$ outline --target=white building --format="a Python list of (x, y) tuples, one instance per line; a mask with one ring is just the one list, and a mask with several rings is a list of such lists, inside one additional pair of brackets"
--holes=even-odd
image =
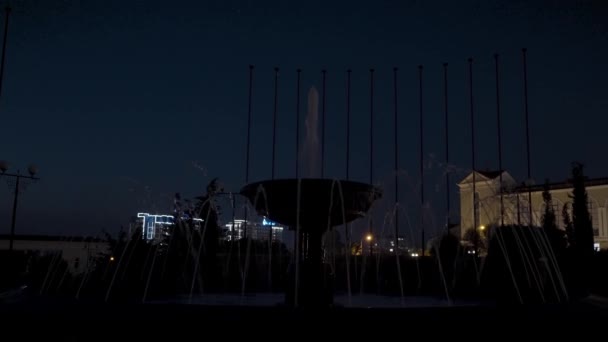
[[(160, 214), (138, 213), (137, 216), (137, 220), (136, 224), (137, 228), (141, 228), (142, 235), (142, 239), (149, 242), (154, 243), (162, 242), (164, 238), (170, 235), (170, 231), (175, 224), (175, 217), (172, 215)], [(191, 218), (195, 223), (195, 229), (199, 227), (200, 224), (203, 220), (199, 218)]]
[[(505, 225), (512, 225), (516, 224), (541, 226), (545, 206), (542, 196), (544, 185), (530, 185), (518, 184), (514, 178), (506, 171), (476, 171), (475, 174), (471, 173), (458, 184), (460, 192), (460, 221), (461, 237), (470, 229), (483, 230), (487, 227), (500, 225), (503, 219)], [(588, 208), (591, 215), (596, 249), (608, 249), (608, 178), (600, 178), (586, 180), (586, 189), (588, 197)], [(564, 207), (572, 215), (572, 201), (570, 197), (573, 186), (570, 181), (549, 184), (556, 220), (559, 228), (564, 228), (562, 213)], [(502, 173), (503, 205), (503, 215), (501, 218), (500, 207), (500, 179)], [(475, 184), (475, 196), (473, 196), (473, 184)], [(532, 218), (530, 218), (530, 205), (532, 209)], [(527, 193), (530, 192), (531, 204)]]
[(247, 237), (256, 240), (267, 241), (271, 237), (273, 242), (283, 242), (283, 235), (284, 227), (281, 226), (265, 218), (261, 222), (245, 221), (247, 220), (236, 219), (225, 224), (220, 235), (220, 239), (224, 241), (235, 241)]

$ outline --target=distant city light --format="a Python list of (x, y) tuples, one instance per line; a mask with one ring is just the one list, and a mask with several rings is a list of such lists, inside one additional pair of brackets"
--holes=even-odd
[(115, 259), (112, 255), (110, 258), (110, 261), (114, 261)]
[[(172, 215), (163, 215), (144, 213), (137, 213), (137, 218), (142, 218), (143, 226), (142, 233), (144, 240), (155, 240), (157, 225), (164, 226), (169, 226), (175, 224), (175, 217)], [(195, 222), (203, 222), (204, 220), (200, 218), (193, 217), (183, 214), (181, 219), (186, 220), (190, 219)]]
[(267, 226), (276, 226), (276, 223), (266, 219), (265, 217), (262, 222), (262, 225)]

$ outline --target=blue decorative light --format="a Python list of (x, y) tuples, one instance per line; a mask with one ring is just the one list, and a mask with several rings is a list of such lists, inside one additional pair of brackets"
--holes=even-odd
[(265, 226), (274, 226), (277, 224), (273, 222), (264, 218), (262, 222), (262, 225)]

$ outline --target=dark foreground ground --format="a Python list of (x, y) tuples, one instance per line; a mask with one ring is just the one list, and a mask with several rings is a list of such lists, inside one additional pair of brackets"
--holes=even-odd
[(356, 341), (368, 336), (375, 342), (381, 339), (431, 341), (444, 336), (455, 340), (478, 341), (482, 339), (514, 336), (523, 341), (532, 336), (542, 337), (559, 336), (563, 338), (602, 335), (601, 340), (605, 337), (605, 328), (608, 324), (608, 301), (602, 298), (591, 297), (574, 303), (555, 305), (523, 306), (499, 306), (493, 305), (458, 307), (387, 309), (356, 309), (336, 308), (324, 310), (295, 310), (284, 307), (254, 307), (165, 304), (109, 304), (69, 302), (38, 299), (9, 304), (0, 304), (0, 331), (1, 341), (44, 341), (48, 340), (69, 341), (144, 341), (151, 340), (176, 341), (184, 338), (201, 341), (231, 340), (245, 338), (249, 341), (266, 340), (298, 341), (313, 336), (322, 341), (331, 336), (340, 337), (332, 340)]

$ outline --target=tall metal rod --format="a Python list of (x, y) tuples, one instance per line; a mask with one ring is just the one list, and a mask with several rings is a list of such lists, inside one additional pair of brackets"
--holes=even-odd
[(18, 200), (20, 181), (21, 175), (20, 177), (19, 172), (16, 178), (16, 182), (14, 192), (14, 198), (12, 215), (11, 226), (9, 245), (9, 252), (13, 252), (13, 246), (15, 235), (16, 219)]
[(322, 71), (322, 116), (321, 139), (321, 178), (324, 178), (324, 172), (325, 150), (325, 136), (326, 114), (326, 76), (327, 72), (324, 68)]
[(527, 163), (527, 178), (528, 196), (529, 218), (529, 223), (531, 227), (533, 225), (532, 208), (531, 183), (531, 166), (530, 145), (529, 122), (528, 99), (527, 72), (527, 49), (523, 47), (522, 51), (523, 61), (524, 95), (525, 124), (526, 130), (526, 141)]
[(18, 203), (18, 199), (20, 191), (20, 187), (21, 183), (20, 182), (21, 178), (32, 180), (35, 181), (40, 179), (32, 175), (30, 176), (22, 175), (18, 170), (16, 174), (6, 173), (2, 173), (0, 176), (5, 177), (11, 177), (15, 178), (15, 185), (13, 203), (12, 213), (10, 234), (9, 241), (9, 252), (11, 252), (12, 254), (15, 236), (16, 222)]
[(347, 73), (347, 92), (346, 115), (346, 170), (346, 180), (350, 180), (349, 175), (350, 153), (350, 104), (351, 78), (351, 74), (352, 70), (348, 68)]
[(296, 179), (299, 178), (299, 143), (300, 137), (299, 139), (300, 127), (300, 89), (301, 69), (297, 69), (297, 74), (296, 97), (296, 123), (295, 146), (296, 151), (295, 175)]
[(444, 123), (445, 127), (444, 131), (445, 135), (445, 145), (446, 171), (445, 169), (446, 177), (446, 232), (449, 233), (450, 225), (450, 186), (449, 163), (449, 127), (448, 104), (448, 63), (443, 63), (444, 75), (444, 108), (445, 114)]
[(249, 64), (249, 75), (248, 108), (247, 131), (246, 161), (245, 184), (248, 184), (249, 180), (250, 160), (250, 154), (251, 132), (251, 127), (252, 105), (252, 97), (253, 75), (254, 66)]
[(370, 118), (369, 129), (370, 149), (369, 154), (370, 152), (369, 162), (370, 160), (369, 169), (369, 183), (373, 185), (373, 161), (374, 163), (373, 157), (374, 147), (373, 149), (374, 143), (373, 135), (374, 119), (374, 70), (373, 67), (370, 71)]
[(424, 215), (424, 147), (424, 132), (423, 109), (423, 91), (422, 86), (423, 66), (419, 64), (418, 68), (419, 72), (419, 130), (420, 142), (419, 161), (420, 183), (420, 216), (421, 238), (421, 253), (424, 258), (425, 252), (425, 238)]
[[(252, 96), (253, 78), (253, 74), (254, 66), (250, 64), (249, 69), (249, 90), (248, 109), (247, 132), (247, 140), (246, 163), (246, 167), (245, 184), (249, 184), (250, 162), (250, 154), (251, 132), (251, 128), (252, 106)], [(247, 229), (248, 207), (245, 205), (244, 210), (243, 238), (247, 240)]]
[[(476, 233), (478, 228), (477, 215), (477, 207), (476, 184), (476, 176), (475, 153), (475, 136), (474, 113), (473, 86), (473, 59), (469, 57), (468, 61), (469, 65), (470, 105), (470, 116), (471, 138), (471, 164), (473, 180), (472, 186), (473, 192), (472, 191), (473, 207), (473, 229)], [(475, 252), (477, 252), (477, 238), (475, 238)]]
[(399, 218), (397, 206), (399, 201), (399, 180), (398, 175), (399, 171), (398, 160), (398, 97), (397, 76), (398, 68), (394, 66), (393, 71), (393, 77), (394, 99), (394, 167), (395, 189), (394, 205), (395, 211), (394, 236), (394, 242), (396, 255), (398, 248), (399, 222)]
[[(373, 184), (373, 175), (374, 153), (374, 139), (373, 135), (374, 131), (374, 70), (372, 67), (370, 70), (370, 123), (369, 127), (370, 147), (370, 154), (369, 177), (369, 184)], [(373, 240), (373, 219), (371, 214), (369, 217), (369, 233)], [(371, 256), (373, 252), (373, 245), (371, 240), (368, 240), (369, 244), (369, 255)]]
[(0, 64), (0, 96), (2, 92), (3, 76), (4, 74), (5, 60), (7, 44), (8, 32), (9, 18), (11, 10), (11, 6), (6, 6), (5, 9), (5, 21), (4, 30), (3, 43), (1, 59)]
[(278, 98), (278, 81), (279, 67), (274, 68), (275, 73), (274, 78), (274, 99), (273, 122), (272, 145), (272, 158), (271, 165), (272, 163), (271, 179), (275, 180), (275, 169), (276, 169), (275, 165), (276, 157), (276, 132), (277, 120)]
[(504, 204), (503, 181), (502, 154), (501, 122), (500, 105), (500, 99), (499, 76), (499, 54), (494, 54), (495, 62), (495, 68), (496, 90), (496, 113), (497, 127), (498, 149), (498, 157), (499, 179), (500, 206), (501, 227), (504, 226)]

